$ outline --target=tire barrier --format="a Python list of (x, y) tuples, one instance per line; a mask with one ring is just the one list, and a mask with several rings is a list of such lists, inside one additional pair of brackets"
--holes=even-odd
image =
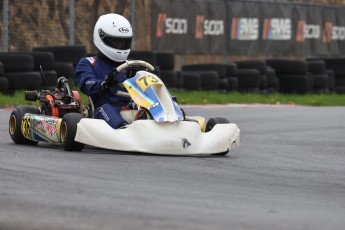
[(34, 52), (44, 51), (45, 52), (49, 52), (53, 53), (55, 58), (55, 62), (67, 62), (72, 63), (73, 67), (75, 67), (78, 63), (80, 59), (87, 56), (87, 52), (85, 46), (81, 45), (76, 45), (72, 46), (55, 46), (39, 47), (35, 47), (31, 50)]
[(327, 75), (326, 70), (326, 65), (324, 61), (320, 60), (316, 60), (314, 61), (307, 61), (308, 71), (311, 76), (313, 80), (313, 92), (328, 92), (330, 87), (329, 86), (331, 81), (329, 79), (329, 75)]
[(68, 62), (55, 62), (54, 65), (54, 70), (56, 71), (57, 75), (58, 78), (62, 76), (66, 77), (69, 81), (70, 84), (72, 84), (74, 83), (73, 78), (74, 78), (75, 70), (72, 63)]
[(235, 77), (227, 77), (228, 85), (227, 91), (230, 92), (234, 91), (238, 91), (239, 90), (239, 86), (238, 79)]
[(9, 85), (7, 78), (6, 78), (2, 76), (0, 76), (0, 92), (2, 92), (6, 93), (8, 91)]
[(151, 51), (146, 51), (134, 50), (132, 51), (131, 51), (128, 57), (128, 59), (137, 60), (142, 60), (147, 62), (154, 66), (157, 65), (157, 58), (155, 53)]
[(287, 93), (294, 93), (303, 94), (311, 92), (313, 87), (313, 82), (311, 76), (310, 76), (306, 74), (279, 74), (277, 75), (280, 80), (281, 85), (280, 86), (280, 92)]
[(41, 75), (41, 87), (52, 88), (52, 87), (56, 87), (58, 77), (56, 71), (54, 70), (46, 70), (48, 71), (39, 72)]
[(178, 83), (177, 74), (175, 71), (171, 70), (161, 70), (160, 73), (160, 77), (162, 81), (163, 81), (167, 88), (176, 88), (178, 87)]
[(242, 92), (258, 92), (260, 91), (261, 77), (260, 73), (258, 70), (252, 69), (238, 69), (237, 71), (237, 75), (239, 91)]
[(11, 72), (7, 73), (5, 72), (3, 77), (7, 78), (9, 85), (9, 89), (12, 90), (22, 89), (29, 90), (37, 90), (41, 88), (41, 76), (40, 72)]
[[(345, 93), (345, 67), (344, 69), (345, 63), (345, 57), (325, 57), (327, 58), (319, 57), (311, 57), (307, 59), (308, 62), (313, 61), (324, 61), (326, 66), (327, 71), (332, 70), (334, 75), (334, 91), (337, 93)], [(330, 79), (330, 88), (332, 92), (333, 83), (333, 79)], [(328, 76), (332, 76), (333, 75), (329, 72), (328, 71)]]
[(192, 72), (186, 71), (182, 71), (180, 72), (182, 79), (183, 77), (183, 88), (186, 90), (196, 91), (201, 90), (201, 78), (199, 74)]
[(175, 58), (175, 57), (174, 53), (170, 52), (157, 52), (156, 55), (157, 65), (161, 68), (159, 69), (166, 70), (174, 70)]
[(330, 92), (334, 92), (335, 90), (335, 75), (333, 70), (327, 69), (326, 72), (327, 76), (328, 74), (329, 79), (329, 83), (328, 87)]
[(4, 67), (4, 72), (6, 73), (19, 72), (27, 72), (34, 71), (34, 64), (33, 58), (32, 56), (28, 54), (12, 53), (0, 53), (0, 62), (2, 62)]
[(303, 94), (311, 92), (313, 88), (313, 79), (308, 72), (308, 67), (306, 61), (293, 60), (275, 59), (266, 60), (267, 65), (268, 65), (276, 71), (276, 74), (279, 79), (280, 83), (280, 92), (287, 93), (296, 93)]
[(260, 80), (260, 89), (262, 92), (266, 92), (267, 91), (268, 83), (267, 74), (266, 76), (267, 70), (267, 66), (265, 62), (264, 61), (256, 60), (250, 60), (246, 61), (242, 61), (236, 62), (238, 69), (254, 69), (259, 71), (261, 79)]
[(4, 72), (4, 67), (2, 62), (0, 62), (0, 76), (2, 76)]
[(268, 66), (267, 67), (266, 71), (267, 81), (267, 92), (270, 93), (279, 92), (280, 86), (280, 82), (276, 75), (276, 74), (275, 70)]

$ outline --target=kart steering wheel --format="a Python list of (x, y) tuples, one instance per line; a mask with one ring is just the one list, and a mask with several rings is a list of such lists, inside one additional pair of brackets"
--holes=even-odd
[[(155, 69), (152, 65), (144, 61), (140, 60), (130, 60), (132, 61), (127, 61), (116, 68), (117, 71), (120, 72), (125, 71), (126, 73), (130, 70), (133, 69), (137, 70), (138, 65), (139, 66), (142, 67), (146, 67), (149, 71), (153, 72)], [(128, 68), (127, 69), (127, 70), (124, 69)]]

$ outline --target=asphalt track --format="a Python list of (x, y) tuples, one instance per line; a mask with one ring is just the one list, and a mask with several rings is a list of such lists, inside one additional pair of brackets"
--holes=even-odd
[(185, 106), (186, 112), (191, 115), (201, 115), (206, 117), (223, 116), (238, 124), (241, 129), (241, 146), (226, 156), (198, 157), (175, 157), (134, 154), (110, 151), (88, 147), (81, 153), (64, 152), (59, 145), (43, 143), (36, 146), (22, 146), (13, 144), (8, 134), (8, 125), (9, 109), (0, 110), (0, 229), (36, 230), (87, 229), (129, 229), (152, 230), (170, 229), (197, 230), (260, 229), (264, 230), (301, 229), (319, 230), (330, 229), (345, 229), (345, 107), (262, 106), (233, 106), (211, 106), (207, 107)]

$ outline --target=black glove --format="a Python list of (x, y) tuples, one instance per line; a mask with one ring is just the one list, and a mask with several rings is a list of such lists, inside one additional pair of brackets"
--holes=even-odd
[(101, 88), (103, 92), (104, 91), (112, 87), (118, 83), (118, 80), (116, 78), (117, 73), (119, 73), (115, 70), (117, 69), (112, 69), (114, 70), (110, 73), (106, 75), (104, 80), (101, 84)]

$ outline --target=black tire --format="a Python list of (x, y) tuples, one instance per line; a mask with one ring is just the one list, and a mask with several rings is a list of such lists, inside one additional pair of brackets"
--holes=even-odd
[(41, 73), (41, 86), (50, 88), (51, 87), (55, 87), (57, 84), (57, 75), (56, 71), (52, 70), (47, 70), (49, 71), (43, 71), (43, 73)]
[(187, 71), (195, 71), (200, 72), (209, 71), (213, 71), (217, 72), (218, 76), (219, 79), (226, 78), (227, 74), (227, 66), (224, 64), (195, 64), (191, 65), (186, 65), (182, 66), (182, 70)]
[(9, 133), (11, 138), (15, 144), (31, 145), (35, 145), (39, 142), (25, 138), (21, 130), (23, 116), (27, 113), (36, 114), (40, 114), (40, 112), (39, 108), (32, 106), (17, 106), (12, 112), (10, 116), (9, 123)]
[(55, 61), (60, 62), (68, 62), (72, 64), (74, 68), (75, 67), (81, 58), (86, 57), (87, 55), (86, 47), (82, 45), (74, 45), (70, 46), (57, 46), (37, 47), (36, 47), (31, 50), (35, 52), (40, 51), (50, 52), (54, 53)]
[(228, 119), (220, 117), (213, 117), (215, 118), (210, 118), (207, 123), (206, 126), (205, 132), (207, 132), (211, 131), (214, 127), (215, 125), (220, 124), (228, 124), (230, 123)]
[(218, 87), (219, 89), (228, 91), (229, 86), (228, 85), (228, 79), (226, 78), (222, 79), (219, 79), (219, 83)]
[(183, 80), (183, 88), (187, 90), (197, 90), (195, 91), (201, 90), (201, 78), (199, 74), (191, 72), (185, 71), (181, 71), (181, 75)]
[(201, 89), (204, 90), (217, 90), (219, 85), (219, 77), (217, 72), (215, 71), (185, 71), (188, 72), (195, 73), (199, 75), (200, 77), (201, 85)]
[(308, 72), (312, 74), (325, 74), (326, 72), (326, 65), (324, 61), (322, 60), (317, 60), (315, 61), (309, 61), (307, 62), (308, 66)]
[(159, 69), (170, 70), (174, 70), (175, 56), (173, 52), (158, 52), (156, 53), (157, 65), (161, 68)]
[(160, 73), (160, 77), (162, 81), (163, 81), (167, 88), (177, 88), (178, 83), (177, 80), (177, 75), (175, 71), (171, 70), (161, 70)]
[[(220, 124), (228, 124), (230, 123), (228, 119), (220, 117), (213, 117), (215, 118), (210, 118), (207, 123), (206, 126), (205, 132), (209, 132), (213, 129), (215, 125)], [(229, 151), (227, 151), (223, 152), (214, 154), (213, 155), (221, 156), (225, 156)]]
[(28, 54), (14, 53), (0, 53), (0, 60), (3, 64), (5, 73), (18, 72), (30, 72), (34, 70), (34, 63), (32, 55)]
[(60, 138), (62, 147), (67, 151), (80, 151), (84, 148), (84, 144), (74, 141), (77, 130), (77, 125), (82, 118), (83, 118), (81, 114), (77, 113), (67, 113), (63, 118), (61, 123), (60, 130)]
[(13, 89), (15, 90), (19, 89), (32, 90), (37, 90), (41, 88), (41, 81), (42, 83), (41, 77), (41, 73), (39, 72), (12, 72), (10, 73), (5, 73), (4, 75), (7, 79), (9, 83), (9, 89)]
[(287, 74), (294, 74), (305, 75), (307, 72), (307, 65), (306, 61), (292, 60), (287, 60), (273, 59), (269, 59), (271, 60), (266, 60), (266, 63), (275, 70), (278, 75), (278, 73)]
[(329, 79), (329, 89), (332, 93), (334, 91), (335, 87), (335, 80), (334, 71), (332, 70), (326, 70), (326, 74), (328, 75)]
[(54, 65), (54, 70), (56, 71), (57, 75), (58, 78), (62, 76), (66, 77), (67, 78), (74, 78), (75, 72), (75, 70), (72, 63), (68, 62), (55, 62)]
[(279, 77), (280, 85), (280, 92), (287, 93), (296, 93), (303, 94), (311, 92), (311, 91), (313, 87), (313, 83), (312, 78), (308, 75), (287, 74), (286, 74), (277, 74), (278, 79)]
[(267, 66), (265, 61), (259, 60), (248, 60), (246, 61), (240, 61), (236, 62), (238, 69), (255, 69), (259, 71), (260, 73), (260, 74), (264, 75), (266, 74)]
[(241, 70), (237, 70), (237, 74), (239, 89), (239, 91), (246, 92), (259, 92), (259, 90), (261, 82), (261, 76), (259, 71), (254, 69), (245, 69), (247, 70), (242, 69)]
[(0, 62), (0, 75), (3, 75), (4, 71), (4, 67), (2, 62)]
[(34, 70), (37, 71), (41, 71), (41, 66), (43, 70), (43, 71), (47, 71), (55, 69), (54, 68), (55, 57), (53, 53), (48, 51), (38, 51), (36, 52), (31, 52), (32, 57), (33, 55), (34, 61)]
[(229, 64), (225, 64), (226, 68), (226, 76), (229, 77), (233, 77), (237, 75), (237, 65), (234, 63), (227, 63)]
[(227, 78), (228, 84), (228, 90), (229, 92), (233, 91), (237, 91), (239, 86), (238, 85), (238, 79), (235, 77), (229, 77)]
[(147, 62), (154, 66), (157, 65), (157, 58), (154, 52), (150, 51), (143, 51), (133, 50), (135, 51), (131, 51), (128, 58), (130, 59), (137, 60), (142, 60)]
[(9, 84), (7, 78), (0, 76), (0, 92), (7, 92), (8, 88), (9, 88)]
[(328, 90), (329, 82), (329, 78), (327, 74), (312, 74), (311, 76), (313, 80), (313, 89), (316, 90)]

